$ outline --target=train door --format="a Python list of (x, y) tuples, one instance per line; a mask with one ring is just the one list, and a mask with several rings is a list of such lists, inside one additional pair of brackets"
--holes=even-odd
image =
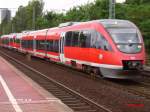
[(63, 32), (62, 31), (61, 36), (59, 43), (59, 52), (60, 56), (60, 60), (63, 64), (65, 61), (64, 50), (65, 36), (65, 32)]
[(36, 55), (36, 35), (34, 35), (33, 42), (33, 54)]

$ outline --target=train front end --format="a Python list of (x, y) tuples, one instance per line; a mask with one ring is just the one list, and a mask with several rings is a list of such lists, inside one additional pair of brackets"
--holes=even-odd
[(139, 30), (132, 22), (124, 20), (113, 20), (110, 19), (106, 20), (99, 21), (103, 26), (107, 34), (108, 35), (106, 35), (109, 40), (112, 47), (112, 51), (110, 56), (111, 64), (112, 62), (114, 66), (115, 65), (118, 67), (100, 68), (101, 72), (104, 76), (104, 77), (113, 78), (128, 79), (132, 79), (138, 77), (140, 74), (140, 72), (143, 68), (144, 63), (145, 65), (145, 52), (144, 43), (141, 34)]

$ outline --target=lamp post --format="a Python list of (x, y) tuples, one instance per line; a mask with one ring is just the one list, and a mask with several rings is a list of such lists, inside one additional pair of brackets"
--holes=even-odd
[(32, 19), (32, 30), (35, 30), (35, 6), (33, 6)]
[(116, 0), (109, 0), (109, 19), (115, 19), (115, 6)]

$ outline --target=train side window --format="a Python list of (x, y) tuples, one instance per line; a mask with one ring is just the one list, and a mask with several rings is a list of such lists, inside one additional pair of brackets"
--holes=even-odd
[(31, 40), (31, 47), (33, 50), (33, 40)]
[(28, 48), (34, 49), (33, 48), (33, 40), (28, 40)]
[(30, 40), (25, 41), (27, 42), (27, 48), (30, 48)]
[(112, 49), (108, 42), (99, 32), (95, 31), (92, 32), (91, 46), (93, 48), (100, 49), (108, 51), (111, 51)]
[(9, 40), (8, 39), (4, 39), (3, 42), (4, 44), (8, 45), (9, 44)]
[(58, 52), (59, 50), (59, 45), (58, 40), (55, 40), (53, 43), (53, 49), (54, 47), (53, 51), (55, 52)]
[(65, 46), (71, 46), (71, 41), (72, 35), (72, 31), (68, 31), (70, 32), (66, 32), (65, 41)]
[(25, 46), (27, 49), (29, 45), (27, 44), (29, 44), (27, 39), (25, 42), (26, 43)]
[(26, 48), (27, 44), (26, 40), (24, 40), (24, 48)]
[(45, 50), (45, 40), (37, 40), (36, 43), (36, 48), (39, 50)]
[(19, 44), (20, 43), (20, 39), (16, 39), (15, 42)]
[(11, 37), (10, 42), (13, 42), (13, 38), (12, 39)]
[(58, 52), (59, 52), (59, 44), (58, 40), (48, 40), (47, 43), (47, 51)]
[(38, 40), (35, 41), (36, 45), (36, 49), (38, 49), (38, 44), (39, 44)]
[(83, 31), (81, 31), (80, 36), (79, 46), (81, 47), (85, 47), (86, 45), (86, 36), (85, 36)]
[(36, 49), (40, 48), (39, 47), (38, 44), (39, 46), (39, 41), (37, 39), (36, 41)]
[(9, 39), (6, 39), (6, 43), (8, 46), (9, 42)]
[(72, 33), (72, 37), (71, 40), (72, 38), (71, 46), (76, 47), (74, 46), (79, 46), (79, 31), (73, 31)]
[(21, 42), (21, 46), (24, 48), (25, 43), (23, 39)]
[(84, 30), (86, 31), (81, 31), (80, 36), (79, 46), (84, 48), (85, 46), (87, 48), (91, 46), (91, 32), (88, 30)]
[(91, 47), (91, 31), (89, 30), (87, 30), (85, 34), (86, 36), (86, 47), (89, 48)]
[(26, 40), (22, 40), (22, 43), (21, 44), (23, 48), (27, 48), (27, 41)]
[(53, 51), (53, 40), (48, 40), (47, 43), (47, 50), (49, 51)]

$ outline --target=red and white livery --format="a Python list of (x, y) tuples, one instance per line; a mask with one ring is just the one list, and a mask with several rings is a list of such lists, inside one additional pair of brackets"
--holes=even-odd
[(59, 62), (66, 65), (72, 66), (78, 69), (81, 69), (88, 72), (92, 73), (99, 74), (104, 77), (111, 78), (120, 78), (122, 79), (135, 78), (140, 70), (142, 69), (145, 62), (145, 52), (143, 40), (140, 32), (138, 28), (131, 22), (126, 20), (110, 19), (104, 19), (102, 20), (97, 20), (85, 22), (72, 22), (64, 23), (55, 28), (51, 28), (40, 30), (34, 31), (30, 31), (23, 34), (16, 34), (18, 44), (12, 44), (10, 40), (7, 45), (7, 42), (4, 42), (11, 36), (2, 36), (1, 41), (1, 46), (9, 45), (9, 47), (16, 48), (26, 53), (31, 53), (31, 55), (39, 57), (48, 59), (52, 61)]

